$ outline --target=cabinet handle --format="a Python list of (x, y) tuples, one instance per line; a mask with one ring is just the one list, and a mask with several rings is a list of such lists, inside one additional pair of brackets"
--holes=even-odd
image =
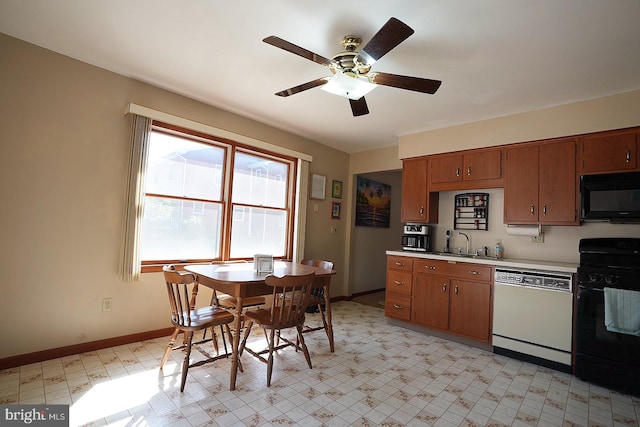
[(530, 214), (533, 216), (535, 212), (535, 208), (533, 203), (532, 205), (531, 203)]
[(467, 175), (470, 176), (471, 174), (471, 169), (470, 165), (467, 169)]
[(478, 271), (470, 270), (469, 269), (468, 274), (475, 275), (479, 275), (479, 272)]
[(626, 155), (626, 163), (629, 163), (631, 159), (631, 154), (630, 150), (627, 150)]
[(459, 177), (460, 175), (460, 168), (456, 168), (456, 176)]
[(547, 204), (543, 205), (543, 215), (545, 215), (546, 217), (547, 211), (547, 205), (545, 205)]
[(420, 211), (419, 209), (419, 214), (422, 215), (424, 214), (424, 206), (421, 206)]
[(443, 283), (442, 289), (444, 294), (445, 292), (446, 294), (447, 285), (446, 283)]
[(458, 288), (457, 284), (454, 288), (454, 291), (455, 295), (458, 295)]
[(402, 305), (394, 304), (394, 306), (393, 304), (394, 308), (399, 309), (403, 309), (404, 307)]
[(396, 261), (395, 264), (397, 266), (405, 266), (405, 263), (404, 262), (400, 262)]
[(404, 282), (396, 280), (393, 282), (397, 285), (404, 285)]
[(436, 267), (434, 266), (425, 265), (425, 269), (434, 270), (436, 270)]

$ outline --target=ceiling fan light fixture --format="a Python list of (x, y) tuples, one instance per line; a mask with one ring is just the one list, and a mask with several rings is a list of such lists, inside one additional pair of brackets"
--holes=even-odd
[(336, 72), (327, 83), (323, 85), (321, 89), (327, 92), (354, 100), (358, 100), (373, 90), (377, 85), (356, 77), (349, 76), (341, 72)]

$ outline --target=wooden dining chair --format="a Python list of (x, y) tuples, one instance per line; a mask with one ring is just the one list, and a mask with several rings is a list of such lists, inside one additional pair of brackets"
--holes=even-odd
[[(271, 302), (267, 308), (250, 309), (245, 312), (245, 316), (248, 322), (239, 350), (239, 357), (245, 350), (267, 364), (267, 386), (270, 387), (273, 367), (274, 351), (291, 346), (302, 350), (310, 370), (312, 365), (310, 356), (302, 334), (302, 326), (305, 320), (305, 312), (315, 276), (313, 272), (307, 275), (289, 276), (278, 277), (271, 274), (265, 278), (265, 283), (272, 288)], [(245, 345), (255, 323), (264, 329), (268, 345), (266, 349), (259, 351), (255, 351)], [(295, 327), (297, 331), (297, 338), (295, 342), (281, 336), (281, 330)], [(279, 339), (283, 344), (276, 345)], [(261, 356), (268, 353), (268, 358)]]
[[(171, 311), (171, 322), (175, 328), (160, 364), (161, 371), (172, 351), (184, 349), (185, 355), (182, 365), (181, 389), (183, 393), (189, 368), (197, 366), (225, 357), (229, 357), (231, 353), (227, 350), (226, 341), (224, 341), (225, 353), (213, 357), (199, 345), (216, 340), (216, 335), (213, 331), (215, 326), (221, 326), (223, 340), (224, 336), (223, 324), (231, 342), (232, 337), (229, 325), (234, 319), (234, 315), (224, 309), (210, 306), (199, 308), (195, 308), (198, 286), (195, 276), (190, 273), (177, 271), (173, 265), (163, 266), (163, 270)], [(212, 338), (205, 338), (193, 343), (193, 334), (197, 331), (209, 329), (212, 329)], [(208, 359), (192, 363), (190, 361), (192, 345)], [(185, 339), (181, 345), (175, 345), (177, 336), (181, 332), (185, 334)]]
[[(321, 315), (322, 325), (318, 326), (310, 326), (305, 324), (303, 327), (303, 332), (305, 333), (320, 330), (325, 330), (328, 338), (330, 333), (325, 308), (325, 303), (324, 288), (313, 288), (309, 298), (308, 307), (316, 307), (320, 314)], [(301, 264), (312, 266), (326, 270), (333, 270), (334, 265), (332, 262), (318, 259), (302, 259)]]

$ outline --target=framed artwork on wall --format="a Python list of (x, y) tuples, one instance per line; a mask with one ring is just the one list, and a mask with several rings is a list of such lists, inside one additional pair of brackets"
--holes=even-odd
[(342, 198), (342, 189), (343, 185), (342, 181), (333, 180), (332, 187), (332, 197), (334, 198), (338, 198), (338, 199)]
[(311, 186), (310, 197), (312, 199), (324, 200), (325, 198), (326, 176), (312, 173), (310, 183)]
[(355, 225), (360, 226), (390, 228), (390, 214), (391, 188), (389, 185), (381, 183), (361, 177), (357, 177), (356, 196), (356, 216)]
[(332, 202), (331, 218), (334, 219), (340, 219), (341, 215), (341, 203), (337, 202)]

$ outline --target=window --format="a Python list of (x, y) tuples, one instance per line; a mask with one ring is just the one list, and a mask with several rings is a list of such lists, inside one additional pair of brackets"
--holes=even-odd
[(268, 253), (278, 257), (290, 258), (292, 251), (292, 232), (294, 189), (295, 160), (243, 147), (232, 141), (219, 141), (209, 136), (167, 126), (154, 122), (149, 139), (140, 250), (143, 266), (170, 262), (249, 258), (258, 253)]

